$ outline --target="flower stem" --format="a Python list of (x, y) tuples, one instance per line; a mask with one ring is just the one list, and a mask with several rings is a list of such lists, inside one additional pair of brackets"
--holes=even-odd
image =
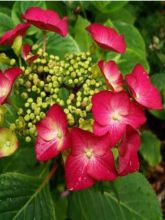
[(19, 65), (21, 68), (22, 64), (22, 60), (20, 56), (18, 58)]
[(45, 31), (43, 31), (43, 53), (47, 52), (46, 51), (46, 44), (47, 36), (47, 32)]

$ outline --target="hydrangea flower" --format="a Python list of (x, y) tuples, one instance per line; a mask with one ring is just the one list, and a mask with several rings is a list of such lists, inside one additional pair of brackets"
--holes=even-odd
[(28, 8), (24, 14), (23, 13), (22, 18), (26, 20), (31, 24), (41, 29), (46, 31), (50, 31), (55, 32), (63, 36), (66, 36), (68, 32), (67, 17), (65, 17), (61, 19), (57, 13), (55, 11), (51, 10), (47, 10), (37, 7), (30, 7), (32, 8)]
[(68, 156), (65, 167), (65, 173), (67, 188), (70, 190), (79, 190), (87, 188), (93, 185), (96, 181), (107, 180), (114, 180), (117, 176), (117, 172), (116, 172), (114, 159), (110, 148), (111, 146), (110, 141), (108, 136), (99, 137), (90, 132), (83, 130), (79, 128), (73, 128), (71, 131), (71, 154)]
[(136, 172), (139, 168), (138, 149), (139, 151), (140, 143), (141, 143), (140, 138), (138, 131), (137, 131), (130, 126), (127, 126), (126, 131), (122, 140), (121, 144), (119, 148), (119, 176), (126, 175), (129, 173)]
[(44, 161), (45, 161), (49, 160), (53, 158), (58, 154), (69, 146), (69, 135), (67, 127), (67, 121), (66, 116), (62, 109), (59, 105), (55, 104), (49, 109), (49, 110), (45, 118), (39, 122), (40, 123), (36, 126), (37, 128), (37, 137), (35, 145), (35, 149), (37, 160)]
[(132, 95), (137, 102), (143, 106), (150, 109), (158, 109), (158, 110), (163, 108), (162, 106), (160, 93), (159, 93), (158, 89), (154, 86), (152, 84), (150, 80), (149, 76), (144, 69), (140, 64), (137, 64), (134, 68), (131, 74), (126, 75), (126, 80), (132, 94)]
[(119, 141), (122, 136), (125, 132), (126, 128), (127, 125), (131, 125), (134, 128), (139, 128), (146, 120), (144, 113), (141, 108), (140, 106), (139, 106), (135, 103), (130, 101), (128, 94), (124, 91), (118, 92), (105, 91), (101, 91), (93, 96), (92, 99), (92, 111), (94, 119), (94, 132), (95, 134), (100, 136), (106, 134), (108, 131), (112, 140), (113, 139), (114, 145), (118, 141)]
[(110, 87), (113, 91), (118, 91), (118, 92), (122, 90), (123, 90), (123, 81), (122, 76), (120, 70), (119, 70), (117, 65), (114, 61), (110, 61), (106, 62), (102, 60), (100, 61), (99, 61), (98, 65), (106, 80), (106, 81)]
[(10, 93), (10, 92), (12, 88), (12, 86), (15, 80), (22, 72), (22, 70), (20, 68), (16, 67), (12, 68), (10, 68), (6, 70), (5, 71), (5, 72), (0, 71), (0, 104), (3, 104), (7, 98)]
[(124, 53), (126, 49), (126, 44), (123, 35), (119, 35), (113, 28), (107, 27), (103, 25), (97, 23), (93, 23), (86, 28), (87, 30), (91, 35), (93, 39), (101, 48), (114, 51), (120, 53)]
[(23, 36), (25, 35), (27, 30), (30, 26), (30, 24), (28, 23), (20, 23), (22, 24), (18, 24), (15, 28), (10, 30), (3, 34), (0, 38), (0, 45), (4, 45), (9, 46), (7, 45), (12, 45), (14, 41), (17, 36)]

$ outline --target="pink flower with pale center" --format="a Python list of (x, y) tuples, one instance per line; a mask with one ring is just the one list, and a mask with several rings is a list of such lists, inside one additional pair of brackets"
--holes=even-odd
[(99, 61), (98, 65), (108, 84), (113, 91), (118, 91), (118, 92), (123, 90), (123, 81), (122, 76), (120, 70), (119, 70), (117, 65), (114, 61), (110, 61), (106, 62), (102, 60), (100, 61)]
[(140, 147), (140, 142), (141, 144), (139, 133), (134, 129), (131, 126), (127, 126), (126, 132), (124, 135), (123, 139), (119, 148), (119, 175), (121, 176), (126, 175), (129, 173), (136, 172), (139, 168), (138, 150)]
[(49, 109), (49, 110), (45, 118), (41, 121), (39, 123), (36, 127), (37, 127), (37, 137), (35, 145), (35, 149), (37, 160), (41, 161), (45, 161), (49, 160), (53, 158), (62, 151), (66, 149), (69, 145), (69, 133), (67, 127), (67, 119), (65, 114), (63, 110), (59, 105), (55, 104)]
[(26, 20), (31, 24), (41, 29), (46, 31), (50, 31), (55, 32), (63, 36), (66, 36), (68, 32), (67, 16), (66, 18), (65, 16), (62, 20), (59, 16), (55, 11), (51, 10), (47, 10), (37, 7), (32, 7), (28, 9), (27, 9), (25, 13), (25, 14), (22, 15), (22, 18)]
[(150, 80), (149, 76), (144, 69), (140, 64), (137, 64), (134, 68), (131, 74), (126, 75), (126, 80), (132, 94), (132, 95), (137, 102), (143, 106), (150, 109), (162, 109), (163, 107), (161, 102), (161, 98), (160, 94), (158, 90), (155, 86), (153, 86)]
[(93, 23), (86, 28), (87, 30), (91, 35), (93, 39), (101, 48), (114, 51), (120, 53), (124, 53), (126, 49), (126, 44), (123, 35), (119, 35), (113, 28), (107, 27), (103, 25), (97, 23)]
[(126, 128), (127, 125), (131, 125), (133, 128), (137, 128), (144, 124), (146, 120), (144, 113), (140, 106), (135, 103), (130, 101), (130, 99), (128, 95), (125, 91), (117, 92), (105, 91), (101, 91), (93, 96), (92, 99), (92, 111), (94, 119), (94, 132), (95, 134), (100, 136), (104, 135), (108, 132), (110, 136), (111, 141), (115, 144), (117, 143), (125, 132)]
[(71, 131), (71, 154), (68, 156), (65, 167), (65, 175), (67, 187), (70, 190), (79, 190), (87, 188), (93, 185), (97, 181), (112, 180), (117, 177), (117, 172), (116, 172), (114, 159), (110, 147), (111, 147), (109, 137), (107, 136), (100, 137), (96, 136), (91, 132), (85, 131), (79, 128), (73, 128)]
[(0, 45), (4, 45), (8, 46), (9, 44), (9, 46), (13, 44), (14, 41), (17, 36), (23, 36), (25, 35), (27, 30), (30, 26), (30, 24), (26, 23), (20, 23), (22, 24), (18, 24), (15, 28), (10, 30), (3, 34), (0, 38)]
[(32, 62), (33, 64), (33, 60), (34, 61), (40, 56), (37, 54), (33, 55), (32, 53), (31, 55), (31, 48), (29, 44), (24, 44), (22, 50), (22, 56), (25, 61), (30, 65)]
[(10, 68), (4, 71), (5, 72), (0, 71), (0, 104), (3, 104), (7, 98), (10, 93), (14, 82), (17, 77), (21, 74), (22, 74), (22, 70), (20, 68), (16, 67), (14, 68)]

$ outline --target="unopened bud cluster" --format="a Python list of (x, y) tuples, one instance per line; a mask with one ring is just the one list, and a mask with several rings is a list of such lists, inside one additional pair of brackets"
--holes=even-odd
[[(69, 54), (65, 56), (63, 60), (56, 56), (43, 53), (42, 48), (37, 50), (38, 57), (31, 65), (26, 67), (27, 68), (22, 67), (23, 73), (18, 79), (16, 83), (16, 95), (20, 96), (22, 105), (18, 110), (18, 118), (14, 124), (11, 124), (11, 129), (15, 130), (19, 133), (24, 135), (27, 142), (30, 142), (32, 137), (36, 136), (36, 124), (44, 118), (50, 106), (56, 103), (62, 106), (67, 116), (69, 125), (71, 126), (76, 125), (81, 126), (82, 123), (89, 118), (92, 105), (91, 102), (91, 96), (101, 90), (105, 89), (105, 84), (99, 79), (97, 70), (92, 65), (92, 58), (89, 52), (82, 52), (78, 54)], [(36, 49), (37, 45), (33, 48)]]

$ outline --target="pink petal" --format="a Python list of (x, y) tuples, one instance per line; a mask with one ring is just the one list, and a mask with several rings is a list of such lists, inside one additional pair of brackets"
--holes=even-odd
[(107, 125), (110, 118), (111, 108), (110, 101), (113, 95), (113, 93), (109, 91), (102, 91), (96, 94), (92, 97), (92, 113), (94, 117), (95, 120), (101, 125)]
[(72, 155), (80, 155), (84, 154), (85, 149), (88, 148), (88, 147), (93, 149), (95, 155), (101, 156), (101, 155), (105, 154), (106, 151), (111, 147), (111, 143), (109, 137), (109, 136), (98, 137), (93, 134), (93, 133), (83, 130), (79, 128), (73, 128), (71, 131), (71, 143), (72, 141), (71, 147), (72, 151)]
[(23, 36), (24, 36), (27, 30), (30, 26), (30, 24), (26, 23), (20, 23), (22, 24), (18, 24), (15, 28), (10, 30), (3, 34), (0, 38), (0, 45), (12, 45), (15, 38), (20, 35)]
[(67, 159), (65, 166), (65, 176), (67, 188), (69, 190), (81, 190), (92, 186), (95, 182), (96, 181), (87, 174), (87, 163), (89, 162), (82, 157), (78, 155), (79, 156), (74, 156), (70, 155)]
[(27, 58), (27, 57), (29, 54), (31, 50), (31, 48), (29, 44), (24, 44), (22, 50), (22, 55), (25, 61)]
[(6, 70), (5, 71), (5, 76), (7, 77), (11, 84), (13, 84), (15, 79), (20, 75), (21, 75), (23, 71), (18, 67), (12, 67), (14, 68), (10, 68)]
[(58, 154), (59, 154), (60, 151), (57, 150), (58, 142), (55, 140), (50, 141), (46, 141), (39, 137), (37, 137), (35, 145), (35, 151), (37, 160), (41, 161), (45, 161), (49, 160), (53, 158)]
[(22, 17), (30, 23), (39, 28), (43, 30), (52, 31), (57, 33), (63, 36), (66, 36), (68, 32), (67, 17), (64, 17), (62, 20), (56, 12), (52, 10), (48, 10), (42, 9), (38, 7), (32, 7), (28, 9)]
[(137, 171), (139, 168), (139, 163), (138, 156), (137, 152), (140, 146), (140, 137), (137, 131), (132, 128), (129, 126), (128, 125), (127, 130), (125, 136), (123, 140), (119, 149), (119, 174), (121, 175), (125, 175), (129, 173)]
[(116, 168), (115, 167), (115, 163), (112, 152), (109, 149), (104, 155), (95, 157), (96, 158), (91, 159), (87, 167), (87, 172), (90, 176), (99, 181), (114, 180), (117, 176)]
[(112, 113), (115, 112), (120, 114), (121, 116), (128, 115), (130, 102), (129, 98), (126, 92), (122, 92), (114, 93), (110, 91), (103, 91), (96, 94), (92, 97), (92, 112), (95, 120), (101, 125), (109, 125), (114, 122), (112, 122)]
[(103, 25), (95, 23), (93, 23), (86, 28), (87, 30), (91, 35), (93, 39), (101, 48), (105, 49), (112, 50), (119, 53), (124, 53), (126, 48), (126, 44), (123, 35), (119, 35), (115, 30), (109, 27), (107, 27)]
[(66, 115), (63, 110), (62, 107), (61, 108), (58, 104), (54, 104), (49, 110), (47, 114), (48, 116), (49, 117), (53, 119), (53, 121), (54, 121), (63, 129), (65, 129), (67, 126), (67, 119)]
[(11, 90), (11, 86), (10, 82), (5, 76), (3, 73), (0, 73), (0, 104), (3, 104), (5, 101)]
[(102, 60), (100, 61), (99, 61), (98, 65), (106, 80), (110, 87), (111, 88), (115, 91), (119, 91), (118, 92), (123, 90), (123, 81), (121, 73), (118, 68), (117, 64), (113, 61), (110, 61), (106, 62)]
[(126, 76), (126, 80), (131, 91), (133, 96), (137, 102), (147, 108), (152, 109), (161, 109), (163, 108), (160, 94), (157, 88), (153, 86), (150, 80), (149, 76), (145, 71), (143, 67), (139, 64), (135, 66), (131, 74), (129, 74)]
[(140, 106), (137, 104), (133, 102), (131, 102), (130, 105), (130, 111), (128, 115), (124, 120), (125, 123), (130, 125), (134, 128), (138, 128), (146, 122), (146, 118), (143, 110), (142, 110), (141, 106)]

